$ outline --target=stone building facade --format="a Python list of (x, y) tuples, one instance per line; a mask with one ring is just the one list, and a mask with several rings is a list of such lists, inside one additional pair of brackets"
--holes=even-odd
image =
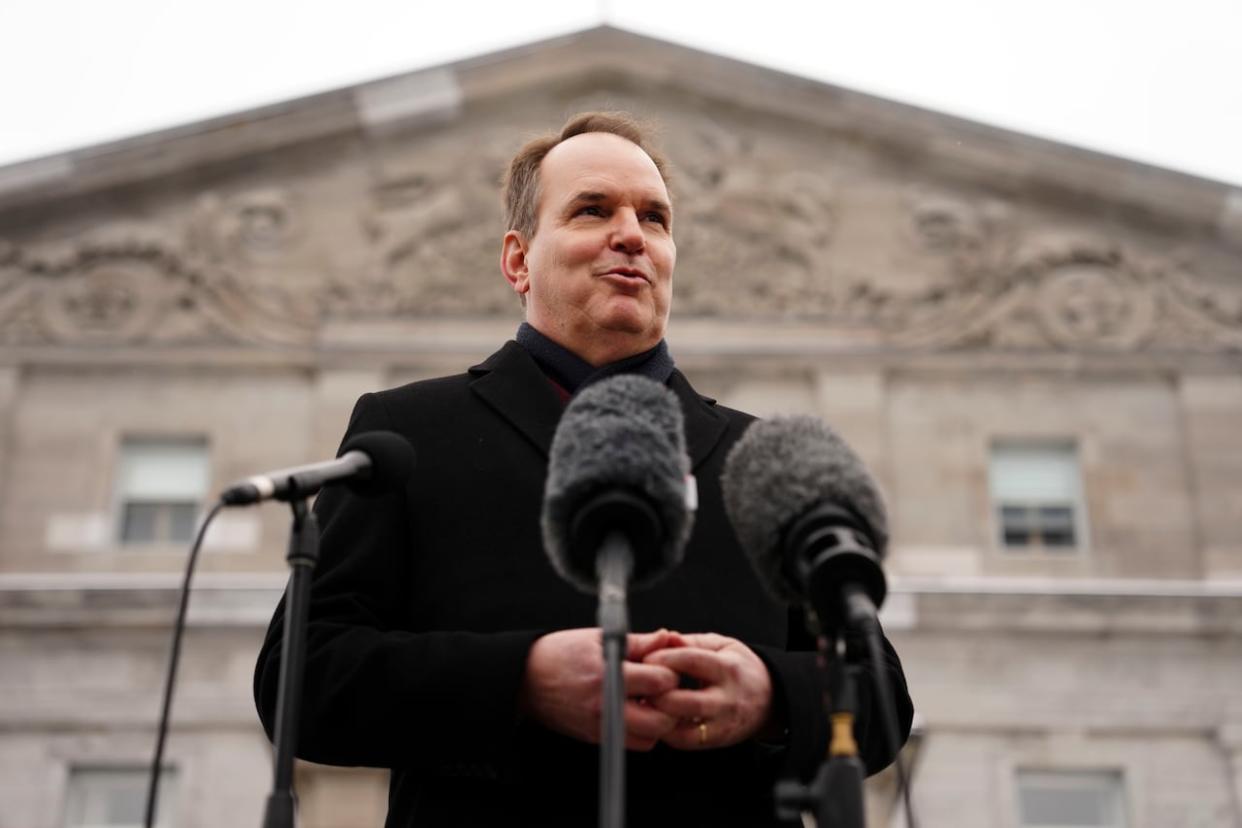
[[(0, 170), (0, 827), (59, 828), (112, 808), (123, 825), (126, 793), (149, 759), (184, 551), (176, 503), (161, 503), (149, 480), (172, 480), (191, 504), (245, 474), (332, 455), (354, 400), (363, 392), (464, 369), (513, 334), (521, 312), (497, 271), (501, 223), (496, 181), (522, 140), (585, 108), (623, 108), (660, 121), (673, 168), (679, 255), (670, 343), (680, 366), (704, 393), (753, 412), (821, 414), (857, 448), (886, 489), (894, 531), (886, 625), (906, 664), (920, 729), (908, 750), (921, 825), (984, 828), (1037, 825), (1242, 826), (1242, 190), (934, 114), (603, 27), (544, 43)], [(283, 585), (287, 512), (272, 506), (227, 514), (212, 528), (196, 581), (167, 757), (175, 771), (164, 810), (177, 828), (258, 823), (270, 777), (270, 751), (253, 714), (249, 680), (261, 632)], [(303, 766), (299, 778), (304, 825), (343, 828), (382, 823), (383, 773)], [(871, 825), (899, 825), (888, 774), (870, 781)]]

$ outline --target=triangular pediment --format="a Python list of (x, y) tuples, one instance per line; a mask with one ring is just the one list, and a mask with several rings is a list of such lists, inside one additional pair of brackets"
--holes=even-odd
[(679, 248), (674, 315), (823, 331), (830, 350), (1002, 349), (1102, 352), (1242, 351), (1242, 195), (1227, 186), (946, 116), (603, 26), (541, 43), (0, 170), (0, 341), (23, 346), (185, 344), (331, 348), (335, 330), (384, 320), (517, 320), (518, 308), (496, 269), (501, 232), (497, 182), (507, 160), (522, 141), (585, 109), (627, 109), (663, 124), (661, 143), (673, 161)]

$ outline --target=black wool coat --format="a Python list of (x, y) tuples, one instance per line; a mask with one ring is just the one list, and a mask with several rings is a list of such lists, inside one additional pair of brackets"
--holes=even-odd
[[(298, 756), (317, 763), (391, 768), (388, 826), (591, 825), (597, 821), (598, 748), (548, 731), (518, 716), (517, 700), (529, 647), (542, 633), (595, 625), (596, 600), (561, 581), (544, 556), (539, 524), (549, 446), (564, 406), (536, 364), (520, 346), (511, 342), (470, 372), (362, 396), (354, 411), (345, 438), (369, 430), (393, 430), (410, 441), (418, 457), (415, 472), (403, 491), (367, 500), (330, 486), (314, 506), (321, 526), (321, 555), (312, 590)], [(630, 594), (631, 629), (718, 633), (745, 641), (765, 662), (773, 679), (774, 705), (789, 726), (780, 746), (749, 742), (723, 749), (683, 753), (661, 744), (651, 751), (627, 753), (629, 825), (775, 825), (770, 792), (777, 777), (810, 777), (827, 749), (828, 729), (811, 641), (795, 617), (762, 590), (724, 515), (719, 479), (727, 452), (753, 418), (698, 395), (678, 371), (667, 382), (682, 402), (692, 464), (699, 486), (699, 508), (683, 564), (659, 584)], [(272, 735), (284, 612), (283, 600), (273, 619), (256, 665), (254, 690), (261, 721)], [(872, 721), (870, 681), (863, 681), (859, 728), (863, 757), (873, 772), (889, 762), (880, 723)], [(889, 646), (887, 670), (905, 734), (912, 711), (899, 661)]]

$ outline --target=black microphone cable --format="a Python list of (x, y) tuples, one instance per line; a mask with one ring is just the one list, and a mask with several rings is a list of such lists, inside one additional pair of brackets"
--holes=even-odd
[(157, 803), (158, 787), (165, 744), (169, 722), (171, 703), (187, 611), (190, 588), (197, 557), (208, 527), (217, 515), (226, 505), (223, 501), (217, 501), (203, 519), (191, 548), (180, 593), (178, 612), (173, 628), (170, 657), (164, 685), (163, 696), (154, 754), (151, 766), (144, 821), (145, 828), (153, 828)]

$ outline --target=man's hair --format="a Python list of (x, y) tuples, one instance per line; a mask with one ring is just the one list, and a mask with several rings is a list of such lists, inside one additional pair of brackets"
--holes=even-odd
[(583, 112), (570, 118), (558, 133), (550, 133), (527, 142), (514, 157), (504, 178), (502, 190), (507, 228), (518, 232), (528, 240), (534, 235), (537, 225), (540, 190), (540, 169), (542, 161), (551, 149), (563, 141), (578, 135), (597, 132), (617, 135), (637, 145), (652, 159), (667, 187), (669, 178), (666, 159), (652, 147), (650, 131), (645, 125), (628, 113), (616, 111)]

